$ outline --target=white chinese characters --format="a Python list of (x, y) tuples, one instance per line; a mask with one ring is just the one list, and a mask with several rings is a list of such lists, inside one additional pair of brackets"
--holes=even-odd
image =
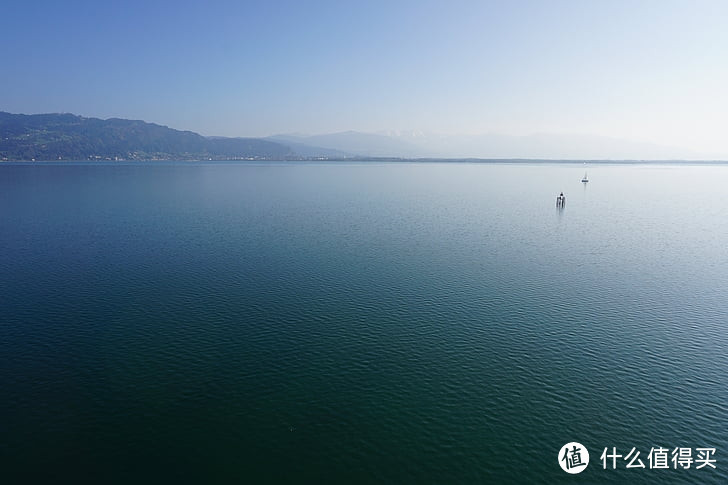
[(707, 467), (716, 469), (715, 448), (695, 448), (695, 456), (692, 448), (676, 447), (671, 451), (661, 446), (651, 448), (647, 457), (647, 466), (640, 457), (640, 451), (634, 447), (625, 455), (618, 453), (616, 447), (612, 447), (611, 451), (606, 446), (600, 457), (603, 469), (618, 469), (622, 463), (625, 469), (638, 468), (661, 469), (690, 469), (692, 465), (696, 470)]

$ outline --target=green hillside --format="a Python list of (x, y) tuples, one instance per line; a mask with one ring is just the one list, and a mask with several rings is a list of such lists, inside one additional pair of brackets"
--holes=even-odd
[(193, 160), (208, 159), (284, 159), (296, 156), (289, 147), (281, 143), (253, 138), (207, 138), (193, 132), (175, 130), (168, 127), (136, 120), (86, 118), (70, 114), (49, 114), (27, 115), (0, 112), (0, 160), (72, 160), (105, 159), (133, 160), (168, 159)]

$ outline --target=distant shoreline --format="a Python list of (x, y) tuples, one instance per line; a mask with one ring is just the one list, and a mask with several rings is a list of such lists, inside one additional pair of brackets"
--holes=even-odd
[(465, 158), (406, 158), (384, 157), (353, 157), (351, 158), (330, 158), (248, 159), (179, 159), (173, 158), (167, 159), (93, 160), (27, 160), (23, 159), (9, 160), (0, 160), (0, 164), (41, 164), (45, 165), (62, 164), (145, 164), (188, 163), (213, 164), (286, 163), (294, 164), (299, 163), (364, 163), (368, 162), (377, 163), (462, 163), (485, 164), (549, 164), (600, 165), (628, 164), (639, 165), (724, 165), (728, 164), (728, 160), (575, 160), (553, 159), (523, 159), (519, 158), (509, 159)]
[[(617, 163), (725, 163), (702, 154), (664, 147), (659, 151), (648, 150), (642, 145), (613, 146), (608, 144), (597, 151), (585, 148), (583, 139), (575, 148), (573, 139), (556, 137), (546, 144), (541, 138), (511, 137), (506, 140), (485, 138), (477, 142), (453, 139), (447, 147), (417, 147), (395, 137), (349, 131), (303, 138), (294, 136), (277, 135), (261, 138), (240, 137), (234, 138), (205, 136), (189, 131), (182, 131), (145, 121), (114, 118), (104, 120), (65, 113), (28, 115), (0, 112), (0, 161), (82, 161), (99, 162), (196, 161), (291, 162), (302, 161), (462, 163)], [(580, 155), (599, 154), (633, 158), (605, 159), (580, 157)], [(431, 156), (436, 153), (465, 155), (470, 154), (491, 155), (486, 157), (460, 156)], [(516, 154), (527, 155), (502, 157), (494, 154)]]

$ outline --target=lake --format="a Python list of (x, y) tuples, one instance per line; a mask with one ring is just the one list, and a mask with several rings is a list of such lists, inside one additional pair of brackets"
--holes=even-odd
[[(728, 165), (523, 163), (381, 163), (377, 162), (161, 163), (0, 164), (0, 460), (4, 483), (558, 483), (569, 478), (559, 465), (561, 446), (576, 441), (587, 447), (591, 462), (573, 483), (727, 483), (728, 466)], [(715, 467), (673, 468), (674, 449), (715, 448)], [(635, 448), (645, 469), (629, 469), (623, 456), (604, 468), (599, 455), (612, 448), (625, 457)], [(649, 469), (651, 448), (669, 449), (669, 469)], [(567, 196), (565, 209), (554, 206), (560, 191)], [(579, 182), (587, 169), (590, 183)]]

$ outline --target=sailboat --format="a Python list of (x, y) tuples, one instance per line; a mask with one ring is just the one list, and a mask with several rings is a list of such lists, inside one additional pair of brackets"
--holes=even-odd
[(581, 181), (581, 182), (585, 183), (589, 182), (586, 171), (585, 173)]

